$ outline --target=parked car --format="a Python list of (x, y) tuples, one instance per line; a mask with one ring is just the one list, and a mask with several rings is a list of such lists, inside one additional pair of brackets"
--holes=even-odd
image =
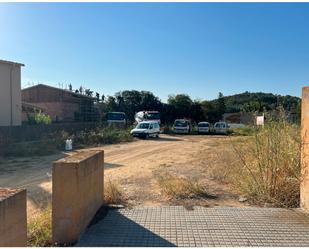
[(191, 129), (191, 125), (189, 121), (185, 119), (177, 119), (174, 121), (173, 130), (176, 133), (190, 133)]
[(226, 122), (216, 122), (214, 125), (214, 133), (219, 134), (223, 134), (227, 135), (228, 133), (228, 126)]
[(210, 126), (209, 122), (199, 122), (198, 125), (198, 133), (209, 133), (210, 131)]
[(151, 136), (154, 137), (159, 137), (160, 131), (160, 126), (158, 122), (154, 121), (143, 121), (139, 123), (138, 123), (136, 127), (135, 128), (131, 130), (130, 134), (135, 137), (147, 138)]

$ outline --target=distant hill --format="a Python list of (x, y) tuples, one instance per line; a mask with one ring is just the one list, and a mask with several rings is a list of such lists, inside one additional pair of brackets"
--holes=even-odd
[[(279, 105), (283, 106), (285, 110), (293, 112), (299, 112), (300, 108), (301, 99), (298, 97), (288, 95), (284, 96), (280, 95), (276, 95), (271, 93), (255, 92), (256, 93), (247, 92), (242, 93), (229, 96), (225, 96), (223, 97), (226, 108), (226, 112), (253, 111), (263, 111), (264, 109), (269, 110), (273, 110)], [(209, 101), (213, 104), (217, 104), (219, 99), (214, 99), (216, 100)]]

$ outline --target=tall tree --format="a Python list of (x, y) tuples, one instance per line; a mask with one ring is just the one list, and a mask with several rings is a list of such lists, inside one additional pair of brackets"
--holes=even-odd
[(184, 94), (179, 94), (177, 95), (170, 95), (168, 98), (168, 104), (174, 106), (177, 118), (190, 118), (191, 116), (191, 108), (193, 103), (191, 99), (188, 95)]
[(217, 109), (218, 112), (221, 117), (225, 112), (226, 110), (226, 106), (224, 97), (222, 92), (219, 92), (218, 96)]

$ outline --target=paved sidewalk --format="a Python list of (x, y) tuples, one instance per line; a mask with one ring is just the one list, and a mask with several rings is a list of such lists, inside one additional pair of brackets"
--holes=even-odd
[(309, 218), (297, 210), (270, 208), (225, 208), (221, 207), (215, 208), (194, 207), (194, 210), (187, 210), (180, 206), (173, 206), (169, 207), (150, 207), (131, 209), (116, 209), (110, 210), (105, 218), (89, 228), (77, 244), (77, 246), (178, 246), (185, 246), (196, 247), (207, 246), (309, 246)]

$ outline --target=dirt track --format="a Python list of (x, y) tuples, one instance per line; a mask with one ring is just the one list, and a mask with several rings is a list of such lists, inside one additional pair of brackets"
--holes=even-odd
[[(171, 204), (186, 205), (196, 204), (206, 206), (213, 206), (217, 205), (228, 206), (243, 206), (244, 204), (238, 202), (238, 196), (230, 191), (230, 186), (217, 182), (209, 176), (208, 169), (209, 165), (213, 165), (219, 163), (228, 163), (221, 160), (216, 151), (228, 148), (228, 138), (223, 136), (171, 136), (163, 135), (158, 139), (140, 140), (130, 143), (103, 146), (105, 153), (105, 181), (110, 180), (119, 184), (123, 191), (129, 206), (134, 205), (168, 205), (172, 202), (166, 199), (160, 192), (155, 179), (154, 175), (157, 170), (165, 170), (165, 171), (199, 181), (204, 185), (209, 193), (218, 197), (215, 199), (191, 200), (174, 202)], [(28, 212), (29, 216), (34, 215), (41, 208), (47, 206), (51, 198), (51, 169), (52, 161), (56, 160), (65, 156), (65, 153), (42, 157), (18, 158), (2, 160), (0, 163), (0, 187), (20, 187), (27, 188), (28, 192)]]

